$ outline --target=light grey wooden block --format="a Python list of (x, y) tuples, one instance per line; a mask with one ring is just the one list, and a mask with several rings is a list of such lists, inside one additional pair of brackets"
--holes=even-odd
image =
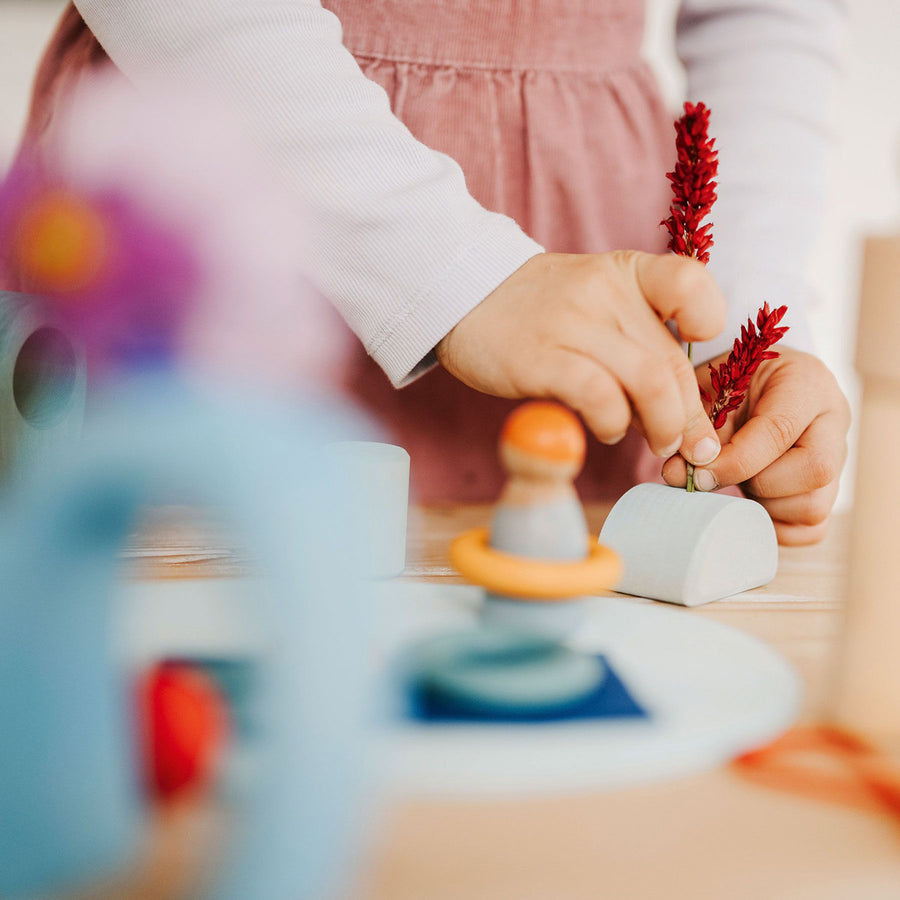
[(713, 493), (693, 492), (658, 484), (645, 483), (636, 486), (624, 494), (612, 509), (600, 533), (600, 542), (621, 554), (625, 573), (616, 588), (618, 592), (689, 606), (696, 606), (767, 584), (776, 574), (778, 559), (777, 538), (769, 514), (755, 501)]
[(571, 636), (584, 623), (586, 612), (583, 598), (550, 602), (530, 601), (486, 593), (481, 611), (481, 620), (486, 626), (504, 629), (561, 641)]
[(0, 292), (0, 478), (11, 478), (20, 464), (41, 464), (50, 456), (78, 440), (83, 422), (86, 384), (86, 368), (83, 355), (48, 314), (46, 308), (38, 298), (11, 292)]

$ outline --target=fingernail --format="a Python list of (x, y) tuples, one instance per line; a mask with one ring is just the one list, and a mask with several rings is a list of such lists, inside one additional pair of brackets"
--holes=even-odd
[(709, 437), (705, 437), (699, 441), (694, 447), (691, 460), (695, 465), (707, 465), (715, 460), (721, 449), (721, 445), (715, 438)]
[(610, 446), (615, 445), (622, 441), (626, 437), (627, 431), (612, 438), (603, 441), (603, 443)]
[(697, 469), (694, 474), (694, 485), (702, 491), (709, 492), (716, 490), (718, 487), (718, 483), (712, 471), (705, 469)]
[(675, 478), (665, 471), (662, 471), (662, 477), (665, 482), (670, 486), (677, 487), (684, 487), (684, 482), (679, 484)]
[(660, 451), (656, 454), (662, 458), (668, 458), (675, 454), (680, 448), (683, 438), (679, 437), (676, 441)]

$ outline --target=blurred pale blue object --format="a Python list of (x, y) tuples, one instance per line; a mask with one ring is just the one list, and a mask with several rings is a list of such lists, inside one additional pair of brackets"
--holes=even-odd
[(364, 573), (375, 578), (386, 578), (401, 575), (405, 569), (410, 472), (410, 455), (404, 448), (386, 443), (370, 441), (342, 441), (333, 445), (330, 450), (338, 467), (338, 477), (346, 481), (356, 500), (361, 528), (354, 540), (362, 554), (361, 564)]
[(126, 865), (138, 848), (143, 820), (131, 687), (109, 644), (116, 620), (116, 556), (142, 504), (198, 505), (214, 511), (241, 540), (265, 579), (266, 592), (254, 600), (271, 636), (271, 649), (260, 661), (262, 739), (253, 781), (238, 799), (236, 831), (210, 891), (218, 899), (323, 897), (347, 868), (365, 767), (367, 722), (372, 716), (371, 676), (366, 672), (367, 602), (346, 551), (355, 531), (350, 500), (333, 481), (319, 451), (326, 443), (348, 436), (359, 423), (309, 404), (289, 408), (162, 377), (119, 386), (103, 400), (80, 448), (30, 469), (5, 502), (0, 535), (0, 896), (13, 898), (88, 884)]
[(84, 415), (86, 374), (83, 354), (64, 332), (41, 299), (23, 294), (0, 291), (0, 475), (5, 478), (13, 475), (20, 461), (32, 463), (61, 447), (71, 450), (79, 436)]

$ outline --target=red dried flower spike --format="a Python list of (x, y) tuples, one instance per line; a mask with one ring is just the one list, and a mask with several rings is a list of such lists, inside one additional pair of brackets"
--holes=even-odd
[(683, 116), (675, 122), (677, 159), (675, 170), (666, 174), (671, 183), (674, 199), (670, 209), (670, 217), (662, 222), (669, 232), (668, 248), (677, 254), (696, 258), (705, 265), (709, 260), (709, 249), (714, 243), (711, 234), (712, 223), (700, 224), (710, 211), (717, 196), (715, 191), (717, 184), (712, 180), (718, 172), (717, 152), (714, 148), (715, 139), (708, 138), (709, 110), (702, 102), (695, 105), (685, 102)]
[(777, 327), (787, 310), (787, 305), (771, 311), (767, 302), (758, 312), (755, 327), (751, 318), (741, 329), (741, 338), (734, 341), (733, 349), (726, 360), (716, 368), (710, 364), (711, 387), (716, 399), (701, 388), (701, 396), (710, 407), (709, 416), (716, 430), (724, 425), (729, 413), (740, 406), (750, 385), (751, 378), (763, 361), (779, 357), (779, 353), (769, 349), (790, 329), (785, 326)]

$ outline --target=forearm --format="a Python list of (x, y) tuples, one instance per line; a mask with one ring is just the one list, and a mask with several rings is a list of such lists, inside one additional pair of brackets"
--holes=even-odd
[(392, 114), (386, 93), (363, 75), (350, 53), (343, 48), (338, 20), (313, 0), (253, 0), (76, 0), (78, 8), (114, 62), (139, 89), (149, 88), (156, 79), (186, 79), (227, 98), (311, 219), (309, 256), (316, 261), (314, 277), (394, 383), (402, 383), (433, 346), (470, 310), (541, 247), (527, 237), (511, 219), (482, 209), (467, 192), (462, 172), (453, 160), (420, 144)]

